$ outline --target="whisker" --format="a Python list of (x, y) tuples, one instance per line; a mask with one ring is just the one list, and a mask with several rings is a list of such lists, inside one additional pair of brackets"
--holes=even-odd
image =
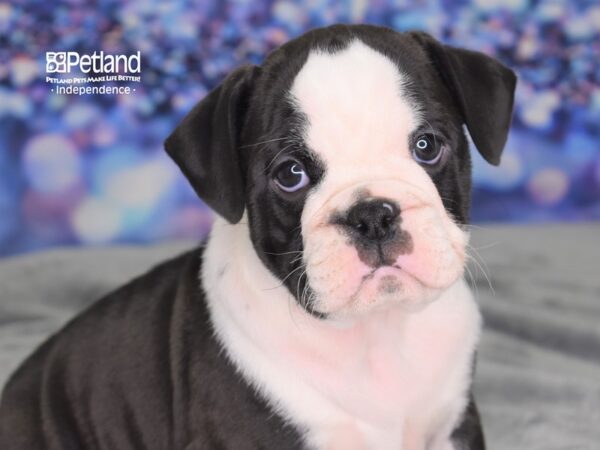
[[(305, 277), (306, 273), (306, 270), (303, 270), (302, 274), (299, 277), (297, 282), (296, 293), (296, 298), (298, 298), (299, 299), (302, 306), (304, 307), (303, 299), (300, 295), (300, 291), (299, 293), (300, 287), (300, 283), (304, 275)], [(304, 268), (304, 266), (300, 266), (303, 268)]]
[(291, 251), (287, 252), (283, 252), (279, 253), (273, 252), (265, 252), (265, 254), (276, 256), (281, 256), (291, 254), (301, 254), (304, 252), (300, 251)]
[(252, 147), (269, 143), (284, 140), (289, 138), (285, 137), (280, 137), (282, 138), (277, 138), (266, 140), (251, 144), (246, 144), (239, 147), (240, 148), (245, 148)]
[[(305, 282), (305, 283), (302, 294), (302, 303), (308, 307), (309, 301), (309, 299), (307, 299), (307, 295), (310, 293), (308, 291), (309, 287), (308, 282)], [(303, 273), (306, 274), (306, 271)]]
[(491, 280), (488, 274), (489, 269), (483, 260), (483, 258), (478, 253), (476, 249), (468, 245), (467, 249), (473, 251), (467, 253), (469, 260), (473, 261), (479, 269), (486, 280), (493, 295), (495, 295), (495, 291), (492, 284)]
[(484, 259), (479, 252), (478, 249), (473, 246), (469, 244), (467, 244), (467, 249), (469, 249), (473, 251), (473, 255), (471, 255), (475, 257), (479, 260), (477, 261), (481, 263), (487, 272), (490, 272), (489, 268), (486, 263)]
[(465, 265), (466, 275), (468, 275), (468, 279), (466, 280), (473, 292), (475, 296), (476, 297), (480, 296), (479, 295), (478, 285), (477, 285), (474, 277), (468, 265)]
[(456, 200), (454, 199), (441, 196), (440, 195), (440, 199), (443, 199), (441, 200), (446, 201), (452, 203), (456, 203)]
[(303, 252), (302, 254), (301, 252), (298, 256), (291, 261), (291, 264), (293, 264), (302, 260), (304, 256)]
[(285, 281), (292, 275), (299, 270), (305, 268), (303, 267), (305, 266), (301, 265), (296, 268), (292, 270), (283, 278), (279, 284), (273, 287), (267, 288), (263, 288), (264, 291), (277, 289), (284, 285)]
[(464, 227), (469, 228), (477, 229), (486, 230), (490, 229), (490, 227), (480, 226), (482, 225), (467, 224), (463, 224)]
[(266, 174), (267, 172), (274, 163), (277, 158), (286, 150), (296, 144), (293, 142), (288, 145), (282, 148), (271, 160), (266, 167), (263, 173)]
[(497, 246), (498, 245), (502, 244), (502, 242), (498, 241), (495, 242), (478, 247), (477, 247), (470, 245), (468, 246), (474, 250), (484, 250), (492, 248)]

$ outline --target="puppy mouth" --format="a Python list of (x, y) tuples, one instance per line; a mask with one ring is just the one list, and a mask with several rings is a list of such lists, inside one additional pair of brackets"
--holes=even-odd
[[(402, 272), (401, 266), (397, 264), (389, 264), (381, 263), (370, 271), (369, 273), (365, 274), (362, 278), (361, 285), (366, 281), (373, 279), (377, 272), (385, 271), (389, 271), (393, 273), (396, 272)], [(389, 277), (394, 275), (385, 275), (385, 277)]]
[[(354, 225), (350, 219), (329, 221), (327, 227), (318, 230), (320, 240), (316, 238), (310, 241), (307, 263), (307, 280), (314, 289), (313, 315), (317, 309), (332, 319), (354, 317), (393, 308), (400, 308), (410, 312), (417, 311), (437, 298), (441, 292), (455, 282), (462, 272), (457, 266), (463, 265), (463, 255), (458, 237), (433, 207), (409, 205), (391, 226), (384, 227), (381, 234), (374, 233), (372, 238)], [(369, 211), (364, 220), (385, 215), (379, 210)], [(376, 200), (362, 199), (350, 209), (365, 203), (369, 206), (376, 205)], [(380, 223), (374, 220), (373, 227), (377, 232)], [(389, 204), (389, 198), (396, 198), (388, 195), (385, 202)]]
[(359, 296), (365, 284), (373, 280), (376, 276), (381, 274), (379, 281), (378, 291), (382, 294), (394, 294), (401, 290), (402, 286), (401, 280), (399, 280), (399, 276), (406, 272), (397, 264), (381, 264), (370, 270), (370, 272), (362, 276), (361, 280), (355, 292), (351, 296), (351, 303), (355, 303), (359, 300)]
[[(430, 283), (411, 271), (410, 267), (404, 267), (397, 261), (391, 265), (383, 263), (371, 268), (358, 277), (350, 295), (341, 304), (321, 310), (318, 302), (307, 305), (311, 314), (321, 319), (341, 319), (383, 310), (395, 307), (405, 308), (409, 312), (415, 312), (431, 302), (444, 287)], [(425, 294), (422, 298), (413, 298), (416, 293)]]

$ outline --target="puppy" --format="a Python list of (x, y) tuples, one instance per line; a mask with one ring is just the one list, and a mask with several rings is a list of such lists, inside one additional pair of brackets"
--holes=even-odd
[(478, 309), (462, 277), (466, 254), (471, 164), (464, 124), (481, 155), (492, 164), (498, 164), (510, 125), (516, 79), (512, 71), (483, 54), (445, 46), (423, 33), (399, 33), (378, 26), (336, 26), (312, 31), (272, 52), (261, 66), (241, 66), (199, 103), (166, 141), (166, 148), (199, 195), (219, 215), (206, 245), (163, 264), (102, 299), (45, 342), (13, 375), (3, 394), (0, 415), (1, 449), (344, 449), (460, 450), (484, 448), (484, 439), (470, 389), (475, 352), (481, 321)]

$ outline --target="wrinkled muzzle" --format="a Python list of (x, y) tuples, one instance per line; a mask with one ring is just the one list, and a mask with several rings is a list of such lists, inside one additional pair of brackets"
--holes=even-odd
[(302, 219), (302, 228), (304, 240), (304, 262), (309, 284), (313, 293), (314, 309), (331, 317), (344, 317), (392, 307), (401, 307), (409, 311), (417, 311), (432, 301), (462, 275), (465, 261), (465, 252), (468, 236), (448, 215), (432, 182), (419, 185), (408, 182), (391, 179), (346, 184), (340, 188), (326, 182), (307, 199)]

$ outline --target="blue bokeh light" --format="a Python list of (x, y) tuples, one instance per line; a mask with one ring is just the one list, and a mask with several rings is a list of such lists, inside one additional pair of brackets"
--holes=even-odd
[[(571, 2), (564, 0), (429, 0), (418, 2), (384, 0), (335, 2), (324, 0), (308, 2), (288, 0), (266, 1), (197, 2), (178, 0), (158, 4), (150, 1), (81, 0), (58, 5), (52, 2), (18, 0), (0, 4), (0, 39), (9, 44), (0, 48), (0, 255), (53, 246), (123, 242), (144, 242), (177, 237), (201, 237), (210, 225), (211, 215), (162, 151), (162, 142), (184, 115), (233, 68), (243, 63), (259, 63), (269, 51), (310, 28), (340, 22), (373, 23), (404, 30), (421, 28), (449, 44), (484, 51), (517, 70), (519, 77), (513, 128), (502, 167), (491, 168), (475, 153), (473, 221), (529, 222), (599, 220), (600, 216), (600, 7), (595, 0)], [(70, 96), (53, 94), (45, 80), (45, 51), (104, 51), (110, 53), (142, 52), (142, 84), (129, 96)]]

